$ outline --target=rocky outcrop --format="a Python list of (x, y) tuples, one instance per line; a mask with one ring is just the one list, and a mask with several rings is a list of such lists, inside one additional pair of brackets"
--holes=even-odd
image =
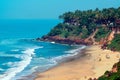
[(64, 44), (69, 44), (69, 45), (73, 44), (77, 44), (90, 45), (94, 45), (98, 44), (103, 45), (104, 50), (107, 46), (107, 44), (111, 44), (110, 43), (114, 38), (115, 31), (112, 31), (109, 35), (104, 38), (100, 38), (102, 39), (98, 42), (96, 42), (94, 37), (95, 35), (98, 31), (98, 29), (96, 29), (88, 38), (82, 39), (78, 37), (73, 36), (71, 37), (65, 38), (58, 36), (60, 35), (54, 36), (46, 36), (48, 35), (41, 37), (43, 38), (38, 38), (35, 40), (40, 41), (46, 41), (59, 43)]
[(37, 38), (36, 40), (39, 41), (46, 41), (53, 42), (53, 41), (57, 43), (67, 44), (71, 45), (72, 44), (81, 44), (88, 45), (92, 45), (94, 43), (92, 41), (83, 39), (75, 38), (74, 39), (68, 38), (63, 38), (59, 36), (45, 36), (41, 38)]

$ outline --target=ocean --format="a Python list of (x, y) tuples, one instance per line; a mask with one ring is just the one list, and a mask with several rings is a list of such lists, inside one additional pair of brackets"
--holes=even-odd
[[(22, 20), (0, 20), (0, 80), (21, 80), (19, 79), (26, 80), (30, 80), (26, 77), (35, 73), (45, 71), (52, 67), (57, 65), (63, 58), (65, 58), (76, 55), (81, 49), (85, 48), (85, 46), (81, 45), (69, 45), (54, 43), (38, 41), (32, 40), (41, 36), (47, 34), (54, 26), (60, 22), (62, 21), (58, 20), (50, 19), (32, 20), (24, 20), (20, 19)], [(31, 80), (33, 79), (36, 76), (32, 76)]]

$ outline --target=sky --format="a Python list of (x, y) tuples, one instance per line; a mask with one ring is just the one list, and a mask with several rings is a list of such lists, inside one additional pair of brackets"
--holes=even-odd
[(0, 0), (0, 19), (57, 19), (59, 15), (60, 15), (66, 12), (70, 11), (81, 10), (85, 10), (99, 8), (99, 9), (106, 8), (114, 7), (115, 8), (120, 7), (120, 0)]

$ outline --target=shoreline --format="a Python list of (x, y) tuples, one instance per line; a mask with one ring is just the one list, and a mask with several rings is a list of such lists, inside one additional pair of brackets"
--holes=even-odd
[[(74, 45), (62, 44), (58, 43), (54, 43), (52, 44), (57, 44), (71, 46), (76, 46), (76, 48), (75, 49), (71, 49), (67, 51), (65, 51), (66, 55), (65, 53), (64, 55), (53, 58), (54, 59), (55, 59), (56, 64), (45, 70), (41, 71), (40, 72), (39, 68), (34, 69), (37, 70), (31, 74), (23, 76), (17, 79), (24, 80), (31, 78), (30, 79), (30, 80), (34, 80), (37, 76), (37, 74), (42, 73), (55, 68), (56, 67), (57, 67), (62, 64), (65, 63), (70, 62), (78, 58), (81, 58), (79, 57), (86, 55), (84, 54), (78, 54), (82, 52), (83, 53), (84, 53), (84, 49), (89, 46), (81, 45)], [(50, 43), (49, 41), (48, 43)], [(69, 53), (69, 54), (68, 55), (68, 53)]]
[(70, 59), (66, 59), (69, 61), (65, 61), (54, 67), (44, 72), (40, 73), (38, 73), (36, 78), (33, 80), (88, 80), (90, 78), (97, 78), (104, 74), (104, 72), (108, 70), (109, 71), (111, 70), (113, 65), (117, 62), (118, 62), (120, 57), (119, 52), (113, 52), (109, 50), (102, 50), (100, 47), (100, 45), (92, 45), (94, 46), (90, 46), (85, 49), (81, 51), (81, 54), (86, 54), (81, 57), (78, 56), (79, 54), (76, 55), (76, 57), (74, 56)]

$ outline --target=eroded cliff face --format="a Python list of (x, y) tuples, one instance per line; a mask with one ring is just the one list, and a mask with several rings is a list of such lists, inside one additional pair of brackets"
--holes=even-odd
[(112, 31), (108, 37), (107, 40), (109, 44), (114, 38), (115, 32), (115, 31)]
[(67, 44), (71, 45), (72, 44), (79, 44), (90, 45), (94, 43), (90, 40), (81, 39), (76, 37), (77, 38), (63, 38), (59, 36), (46, 36), (40, 39), (39, 37), (37, 40), (48, 41), (53, 42), (53, 41), (57, 43)]
[(91, 45), (99, 45), (110, 44), (110, 43), (114, 38), (115, 31), (112, 31), (109, 35), (104, 38), (100, 38), (102, 39), (98, 42), (96, 41), (94, 37), (96, 34), (98, 30), (97, 28), (88, 38), (82, 39), (81, 39), (78, 37), (73, 36), (73, 37), (64, 38), (58, 35), (56, 36), (43, 36), (42, 38), (38, 38), (35, 40), (40, 41), (46, 41), (59, 43), (66, 44), (71, 44), (69, 45), (74, 44), (78, 44)]
[(103, 45), (110, 44), (113, 39), (114, 39), (115, 35), (116, 34), (114, 30), (107, 36), (105, 37), (107, 38), (102, 38), (99, 43), (101, 45)]

